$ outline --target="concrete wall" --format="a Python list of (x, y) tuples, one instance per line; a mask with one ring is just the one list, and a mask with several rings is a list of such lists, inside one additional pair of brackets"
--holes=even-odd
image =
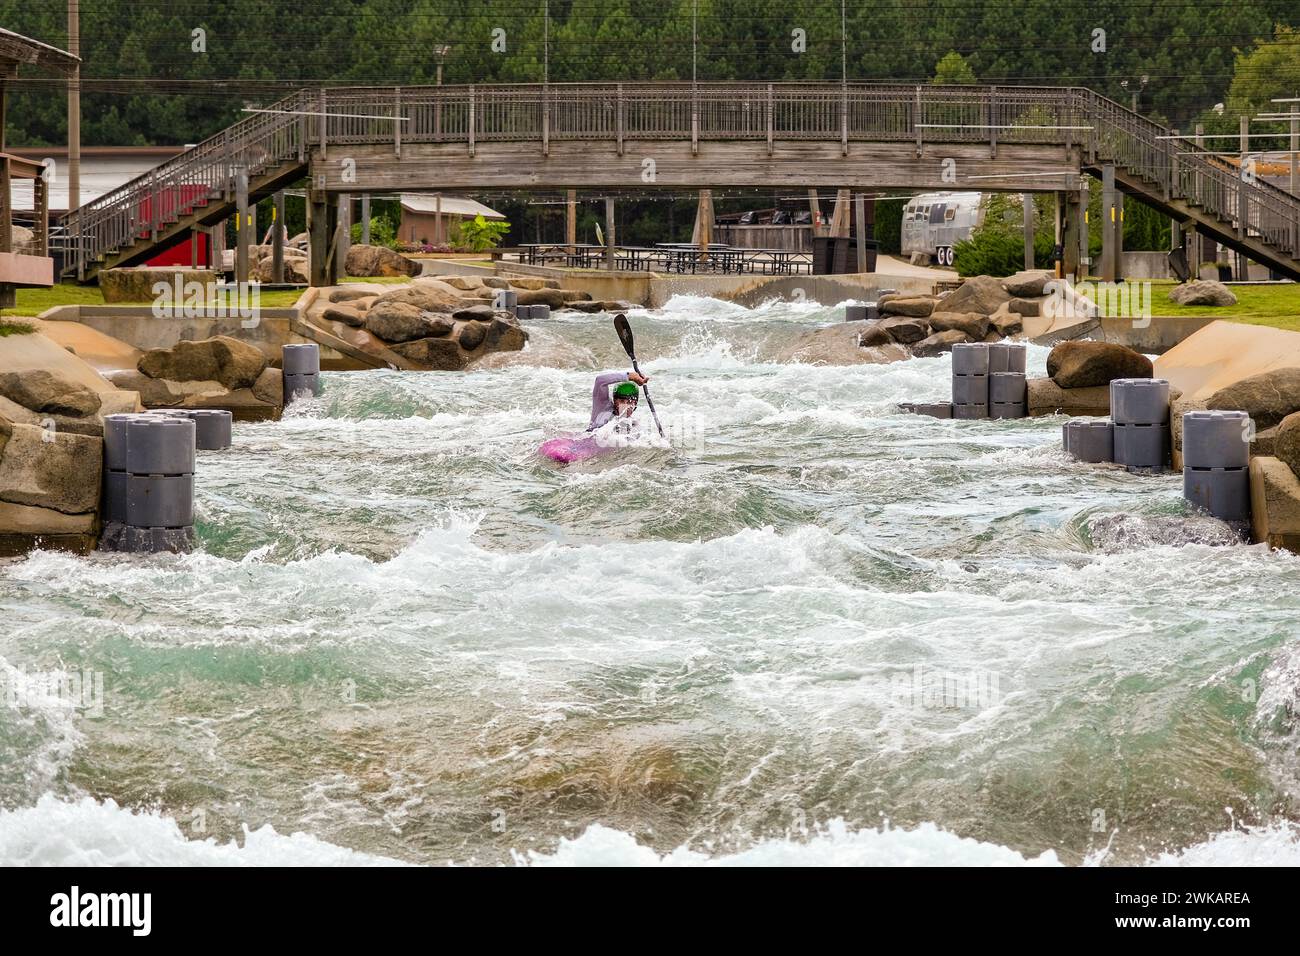
[(1101, 334), (1096, 337), (1106, 341), (1121, 344), (1143, 353), (1161, 355), (1218, 319), (1212, 316), (1155, 316), (1144, 326), (1135, 326), (1135, 319), (1107, 317), (1101, 319)]
[[(257, 325), (246, 329), (238, 316), (218, 318), (198, 317), (157, 318), (149, 306), (63, 306), (48, 310), (39, 317), (46, 321), (76, 321), (138, 349), (169, 348), (181, 341), (190, 341), (225, 335), (256, 345), (271, 361), (279, 363), (282, 345), (313, 341), (294, 331), (290, 326), (298, 316), (294, 308), (263, 308)], [(321, 346), (322, 368), (356, 367), (334, 350)]]

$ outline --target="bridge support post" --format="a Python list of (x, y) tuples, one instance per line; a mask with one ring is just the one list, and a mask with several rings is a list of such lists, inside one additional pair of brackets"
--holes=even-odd
[(698, 246), (701, 260), (707, 260), (709, 252), (709, 247), (712, 242), (714, 221), (712, 198), (711, 190), (704, 189), (699, 191), (697, 211), (692, 238), (692, 243)]
[(1058, 201), (1063, 207), (1063, 228), (1060, 243), (1062, 251), (1062, 260), (1061, 264), (1062, 276), (1072, 284), (1081, 279), (1081, 234), (1086, 243), (1086, 232), (1083, 221), (1084, 206), (1081, 202), (1081, 193), (1073, 191), (1069, 191), (1058, 194)]
[(860, 192), (854, 196), (854, 215), (856, 227), (856, 243), (857, 273), (862, 274), (867, 273), (868, 269), (866, 209), (866, 202), (864, 194)]
[(616, 238), (615, 229), (614, 198), (606, 197), (604, 202), (605, 206), (605, 261), (607, 270), (612, 271), (616, 268), (616, 262), (614, 250)]
[(249, 248), (251, 231), (248, 213), (249, 208), (248, 189), (248, 175), (246, 167), (235, 172), (236, 210), (236, 223), (235, 238), (236, 242), (235, 259), (235, 277), (237, 283), (246, 283), (249, 279)]
[(308, 212), (310, 243), (310, 285), (315, 286), (328, 286), (336, 284), (337, 278), (336, 260), (333, 254), (336, 250), (331, 247), (336, 225), (337, 208), (324, 191), (308, 190)]
[(1081, 177), (1078, 195), (1079, 209), (1078, 258), (1079, 267), (1077, 275), (1079, 280), (1087, 278), (1093, 270), (1090, 249), (1089, 208), (1090, 202), (1090, 191), (1088, 179)]
[(339, 236), (337, 244), (336, 259), (341, 273), (346, 274), (346, 261), (351, 241), (352, 211), (352, 196), (345, 193), (338, 196), (338, 213)]
[(1035, 252), (1034, 248), (1035, 234), (1035, 216), (1034, 197), (1032, 193), (1022, 193), (1022, 200), (1024, 255), (1024, 267), (1026, 271), (1033, 270), (1035, 266)]
[(370, 194), (366, 193), (361, 196), (361, 240), (362, 244), (370, 244), (371, 238), (370, 228), (371, 214), (371, 205)]
[(1101, 277), (1103, 281), (1112, 282), (1117, 281), (1119, 252), (1116, 243), (1116, 230), (1120, 214), (1116, 198), (1115, 177), (1114, 165), (1107, 164), (1103, 166), (1102, 221), (1102, 248)]
[(568, 189), (566, 199), (566, 235), (567, 251), (570, 256), (576, 255), (576, 189)]
[(285, 223), (285, 199), (284, 190), (279, 190), (274, 195), (272, 234), (272, 283), (284, 283), (284, 245)]

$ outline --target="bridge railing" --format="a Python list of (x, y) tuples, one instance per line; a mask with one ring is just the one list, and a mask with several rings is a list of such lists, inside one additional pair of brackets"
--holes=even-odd
[(1168, 139), (1166, 129), (1087, 89), (1053, 87), (803, 83), (580, 83), (406, 87), (333, 88), (295, 93), (237, 123), (183, 154), (67, 215), (67, 231), (79, 237), (79, 267), (156, 234), (162, 226), (230, 188), (235, 171), (244, 166), (253, 174), (289, 159), (304, 161), (313, 150), (356, 144), (392, 143), (397, 156), (404, 143), (463, 143), (472, 151), (477, 143), (495, 141), (536, 142), (544, 151), (550, 141), (690, 140), (821, 141), (913, 141), (919, 149), (941, 143), (1042, 144), (1081, 148), (1085, 163), (1112, 162), (1168, 199), (1181, 199), (1218, 218), (1241, 237), (1254, 236), (1294, 258), (1300, 250), (1300, 200), (1263, 182), (1245, 182), (1238, 168), (1184, 140)]

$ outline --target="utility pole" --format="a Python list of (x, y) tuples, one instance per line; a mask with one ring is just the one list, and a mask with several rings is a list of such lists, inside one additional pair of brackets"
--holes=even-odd
[[(80, 206), (80, 62), (74, 66), (68, 81), (68, 211), (76, 209)], [(80, 57), (79, 27), (79, 0), (68, 0), (68, 52), (75, 57)]]

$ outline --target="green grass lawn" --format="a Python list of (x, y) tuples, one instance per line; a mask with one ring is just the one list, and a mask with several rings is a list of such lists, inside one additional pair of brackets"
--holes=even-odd
[[(101, 306), (106, 304), (98, 286), (92, 285), (84, 286), (73, 283), (62, 283), (50, 288), (17, 289), (16, 294), (16, 308), (2, 310), (4, 315), (37, 316), (46, 310), (58, 306), (71, 305)], [(260, 305), (267, 308), (292, 307), (302, 294), (302, 290), (290, 289), (276, 289), (260, 291)], [(118, 305), (132, 306), (152, 304), (150, 300), (138, 303), (112, 303)], [(392, 281), (385, 279), (355, 281)]]
[(0, 320), (0, 337), (5, 337), (13, 335), (30, 334), (36, 331), (35, 326), (19, 321), (10, 321)]
[(1183, 306), (1170, 301), (1167, 295), (1176, 283), (1170, 281), (1153, 282), (1152, 297), (1152, 311), (1155, 316), (1207, 316), (1249, 324), (1262, 325), (1300, 332), (1300, 284), (1291, 283), (1274, 285), (1234, 285), (1229, 287), (1238, 300), (1237, 305), (1228, 307), (1194, 306)]

